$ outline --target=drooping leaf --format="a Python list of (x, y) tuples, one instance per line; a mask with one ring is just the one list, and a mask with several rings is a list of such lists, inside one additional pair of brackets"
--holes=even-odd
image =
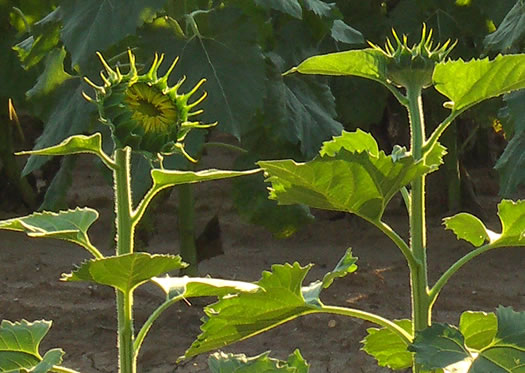
[[(455, 327), (444, 324), (435, 324), (420, 333), (409, 348), (415, 352), (416, 361), (422, 365), (424, 369), (444, 369), (458, 373), (497, 373), (520, 372), (524, 371), (525, 351), (525, 312), (515, 312), (511, 308), (499, 307), (496, 312), (497, 322), (497, 332), (494, 334), (494, 321), (489, 319), (485, 320), (477, 320), (478, 325), (471, 330), (476, 332), (471, 335), (470, 345), (466, 344), (465, 335)], [(488, 341), (489, 335), (493, 335), (492, 339)], [(483, 324), (486, 330), (480, 330)]]
[(255, 4), (261, 7), (274, 9), (298, 19), (302, 19), (302, 8), (298, 1), (299, 0), (280, 1), (282, 0), (255, 0)]
[(453, 231), (456, 235), (458, 239), (462, 239), (471, 243), (477, 247), (482, 245), (485, 241), (489, 241), (490, 239), (487, 229), (481, 220), (471, 214), (465, 213), (460, 213), (454, 216), (443, 219), (446, 228)]
[(386, 56), (380, 51), (370, 48), (366, 49), (346, 51), (310, 57), (289, 72), (299, 72), (305, 74), (314, 74), (340, 76), (357, 76), (370, 79), (386, 85), (387, 84), (386, 63), (387, 63)]
[(519, 41), (523, 38), (525, 30), (525, 4), (521, 1), (516, 1), (515, 5), (512, 8), (507, 14), (495, 32), (490, 34), (485, 37), (484, 44), (486, 49), (501, 52), (509, 49), (513, 46), (517, 45)]
[[(416, 162), (408, 155), (395, 160), (378, 149), (377, 144), (368, 136), (361, 131), (347, 132), (325, 145), (320, 153), (324, 155), (306, 163), (298, 163), (292, 160), (266, 161), (258, 162), (259, 166), (264, 169), (267, 181), (271, 183), (270, 198), (275, 199), (281, 204), (305, 204), (312, 207), (353, 213), (371, 221), (379, 221), (389, 200), (404, 186), (411, 182), (416, 177), (430, 171), (434, 168), (425, 165), (423, 161)], [(366, 139), (364, 143), (359, 142)]]
[(153, 278), (169, 271), (183, 268), (187, 266), (182, 260), (180, 256), (166, 255), (154, 255), (142, 252), (134, 253), (99, 259), (93, 259), (85, 262), (78, 268), (69, 274), (65, 274), (61, 277), (63, 281), (86, 281), (114, 287), (125, 293), (131, 291), (137, 287)]
[[(412, 353), (408, 349), (408, 345), (400, 336), (385, 328), (367, 328), (368, 335), (363, 339), (363, 350), (376, 359), (379, 365), (395, 370), (405, 369), (411, 367), (413, 363)], [(408, 333), (412, 333), (412, 321), (405, 319), (403, 320), (397, 320), (394, 322)]]
[(241, 292), (255, 292), (260, 288), (256, 285), (248, 282), (227, 280), (211, 278), (185, 277), (156, 277), (152, 278), (152, 282), (159, 286), (166, 294), (169, 299), (181, 296), (185, 298), (211, 296), (221, 297), (229, 294), (233, 294)]
[(131, 2), (120, 0), (72, 0), (61, 3), (63, 15), (63, 25), (61, 37), (67, 49), (71, 54), (71, 62), (73, 67), (77, 65), (84, 65), (89, 59), (93, 57), (96, 51), (101, 51), (118, 42), (128, 35), (133, 35), (140, 26), (147, 20), (153, 17), (157, 11), (165, 4), (167, 0), (139, 0)]
[(300, 373), (309, 373), (309, 366), (302, 357), (297, 349), (288, 359), (288, 361), (282, 361), (269, 357), (269, 351), (260, 355), (252, 357), (248, 357), (243, 354), (236, 354), (219, 352), (211, 355), (208, 360), (208, 365), (212, 373)]
[(90, 136), (80, 135), (72, 136), (66, 139), (57, 145), (36, 150), (19, 152), (17, 155), (66, 155), (84, 153), (88, 153), (99, 154), (102, 150), (102, 138), (100, 133), (96, 133)]
[(305, 287), (301, 286), (311, 266), (302, 267), (298, 263), (279, 265), (273, 265), (271, 272), (263, 272), (262, 277), (256, 284), (261, 288), (257, 291), (252, 293), (241, 293), (223, 298), (216, 303), (205, 308), (206, 317), (201, 328), (202, 332), (186, 352), (184, 357), (189, 357), (239, 341), (255, 335), (303, 315), (322, 311), (323, 305), (318, 296), (324, 285), (328, 286), (332, 278), (341, 276), (352, 271), (355, 260), (349, 251), (338, 265), (334, 275), (328, 275), (324, 282), (318, 281)]
[(160, 47), (165, 52), (168, 60), (180, 56), (174, 75), (188, 77), (187, 82), (183, 86), (191, 87), (203, 77), (207, 80), (204, 88), (209, 94), (200, 106), (205, 112), (198, 117), (204, 122), (212, 123), (217, 121), (221, 131), (228, 132), (239, 138), (250, 129), (248, 124), (256, 111), (262, 107), (265, 90), (265, 70), (264, 57), (257, 42), (257, 30), (251, 19), (245, 16), (237, 9), (230, 7), (196, 14), (193, 20), (198, 28), (199, 24), (205, 25), (198, 33), (184, 40), (177, 38), (169, 27), (158, 27), (150, 30), (142, 39), (144, 48), (149, 51), (153, 45), (156, 53)]
[(439, 92), (448, 98), (453, 102), (453, 110), (459, 113), (484, 100), (501, 95), (514, 90), (525, 88), (525, 55), (501, 55), (492, 60), (487, 58), (478, 60), (474, 59), (466, 62), (462, 60), (449, 61), (444, 63), (437, 64), (434, 70), (433, 77), (434, 86)]
[(0, 326), (0, 372), (16, 372), (23, 370), (40, 373), (47, 373), (53, 365), (59, 365), (62, 361), (62, 357), (64, 353), (61, 349), (54, 349), (47, 352), (42, 359), (39, 351), (39, 347), (41, 342), (50, 329), (52, 323), (49, 321), (36, 321), (31, 323), (24, 320), (13, 323), (4, 319)]
[(364, 38), (361, 32), (358, 31), (345, 23), (344, 21), (338, 19), (334, 21), (331, 30), (331, 35), (334, 40), (345, 43), (350, 44), (361, 44), (365, 42)]
[(25, 232), (29, 237), (45, 237), (66, 240), (77, 244), (86, 248), (91, 246), (87, 233), (88, 229), (95, 221), (98, 217), (98, 211), (88, 208), (77, 208), (73, 210), (62, 211), (58, 213), (49, 212), (35, 213), (24, 217), (16, 218), (0, 221), (0, 229), (12, 230)]

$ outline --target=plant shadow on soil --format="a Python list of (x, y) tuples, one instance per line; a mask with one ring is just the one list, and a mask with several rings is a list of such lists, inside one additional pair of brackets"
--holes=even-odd
[[(231, 203), (228, 181), (220, 181), (195, 185), (197, 221), (203, 224), (219, 211), (224, 254), (200, 263), (199, 273), (223, 278), (255, 281), (274, 263), (294, 262), (315, 264), (306, 282), (322, 278), (325, 272), (331, 270), (349, 246), (358, 258), (358, 271), (338, 280), (321, 295), (324, 303), (369, 310), (390, 318), (406, 318), (410, 316), (410, 299), (408, 289), (408, 273), (403, 256), (379, 231), (354, 217), (333, 220), (331, 214), (316, 211), (317, 219), (288, 240), (278, 240), (261, 228), (249, 225), (241, 221)], [(116, 325), (113, 289), (81, 283), (65, 283), (58, 281), (61, 273), (68, 272), (89, 255), (79, 248), (59, 241), (28, 239), (22, 233), (0, 231), (0, 276), (3, 285), (0, 289), (0, 319), (53, 320), (53, 326), (41, 347), (41, 351), (60, 346), (66, 352), (64, 365), (85, 373), (116, 372)], [(255, 355), (271, 349), (274, 357), (285, 358), (297, 347), (310, 364), (312, 373), (387, 372), (386, 368), (377, 367), (373, 359), (360, 350), (362, 340), (371, 324), (355, 319), (325, 315), (310, 315), (248, 340), (226, 347), (223, 351)], [(434, 309), (434, 320), (457, 324), (461, 312), (467, 309), (493, 311), (498, 305), (513, 306), (515, 310), (525, 310), (525, 248), (497, 249), (478, 258), (461, 269), (444, 289)], [(214, 299), (197, 299), (190, 305), (182, 302), (173, 306), (161, 316), (148, 335), (139, 357), (139, 372), (207, 372), (207, 354), (176, 365), (176, 360), (198, 335), (203, 306)], [(101, 216), (90, 231), (93, 243), (107, 255), (111, 255), (111, 238), (107, 236), (112, 226), (112, 192), (88, 158), (81, 158), (69, 196), (70, 206), (90, 206), (100, 211)], [(434, 281), (449, 265), (469, 251), (471, 247), (443, 229), (439, 213), (428, 216), (428, 247), (430, 280)], [(150, 241), (151, 252), (178, 253), (175, 213), (176, 199), (174, 192), (157, 212), (157, 233)], [(136, 290), (135, 313), (137, 329), (163, 298), (162, 292), (152, 285), (145, 285)], [(490, 190), (482, 189), (480, 197), (487, 206), (488, 226), (496, 231), (500, 230), (495, 208), (498, 197)], [(385, 215), (385, 220), (406, 238), (406, 211), (398, 204)], [(211, 155), (214, 167), (229, 167), (228, 155)], [(488, 170), (480, 170), (476, 182), (486, 184)], [(438, 199), (429, 201), (430, 208), (441, 203)], [(3, 212), (3, 218), (14, 216)]]

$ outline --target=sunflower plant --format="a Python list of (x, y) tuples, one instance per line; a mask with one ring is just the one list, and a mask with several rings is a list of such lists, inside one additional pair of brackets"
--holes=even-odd
[[(157, 56), (148, 72), (142, 75), (138, 74), (134, 55), (129, 51), (129, 71), (124, 75), (118, 67), (112, 69), (99, 54), (104, 70), (101, 74), (103, 85), (97, 85), (88, 80), (96, 93), (93, 97), (84, 92), (85, 98), (97, 105), (100, 121), (110, 127), (114, 146), (111, 155), (102, 150), (102, 134), (71, 136), (58, 145), (38, 150), (18, 153), (37, 155), (68, 155), (82, 153), (95, 154), (112, 173), (114, 185), (114, 205), (116, 213), (116, 251), (113, 255), (105, 254), (91, 243), (87, 230), (99, 218), (96, 210), (86, 207), (57, 212), (36, 212), (27, 216), (0, 221), (0, 229), (21, 231), (32, 237), (52, 238), (69, 241), (85, 249), (92, 256), (70, 272), (62, 275), (61, 281), (78, 281), (96, 283), (114, 288), (117, 308), (118, 372), (132, 373), (137, 371), (137, 358), (142, 344), (154, 322), (170, 306), (184, 299), (201, 296), (224, 296), (229, 293), (257, 291), (256, 284), (207, 278), (158, 276), (187, 267), (179, 255), (156, 255), (134, 251), (134, 231), (152, 198), (162, 190), (178, 185), (243, 176), (255, 173), (260, 170), (237, 171), (210, 169), (196, 172), (167, 170), (162, 167), (162, 156), (178, 152), (191, 159), (184, 149), (184, 138), (191, 129), (210, 127), (192, 119), (201, 112), (195, 107), (206, 98), (205, 93), (195, 100), (191, 97), (205, 81), (203, 80), (187, 93), (182, 93), (183, 78), (174, 86), (168, 86), (168, 78), (175, 65), (176, 60), (162, 77), (157, 76), (163, 58)], [(41, 355), (39, 345), (51, 326), (51, 321), (41, 320), (30, 322), (23, 320), (15, 322), (3, 320), (0, 326), (0, 372), (53, 372), (72, 373), (76, 371), (62, 365), (63, 349), (55, 348)], [(130, 163), (131, 152), (140, 152), (156, 165), (151, 172), (153, 185), (137, 204), (132, 203)], [(133, 315), (135, 289), (149, 281), (159, 286), (165, 296), (144, 324), (137, 331)]]
[[(372, 44), (371, 48), (313, 56), (288, 72), (293, 73), (344, 76), (357, 76), (375, 81), (386, 87), (406, 110), (409, 120), (411, 137), (410, 148), (396, 146), (390, 155), (382, 151), (373, 137), (364, 131), (345, 132), (324, 143), (317, 157), (307, 163), (288, 160), (258, 161), (270, 184), (270, 197), (285, 205), (301, 203), (316, 208), (355, 214), (382, 231), (403, 254), (410, 273), (411, 317), (400, 320), (391, 320), (363, 309), (325, 305), (320, 298), (321, 291), (332, 283), (335, 277), (341, 277), (356, 270), (356, 259), (348, 253), (336, 269), (321, 280), (308, 285), (302, 283), (310, 268), (298, 265), (274, 266), (271, 272), (265, 272), (257, 284), (261, 289), (253, 293), (242, 293), (223, 299), (207, 307), (201, 334), (186, 353), (188, 357), (255, 335), (303, 315), (315, 313), (328, 313), (358, 318), (375, 324), (363, 341), (363, 349), (377, 360), (378, 364), (394, 370), (421, 372), (488, 373), (525, 372), (525, 313), (501, 306), (494, 313), (467, 311), (462, 313), (458, 326), (434, 322), (432, 315), (433, 307), (442, 289), (464, 265), (485, 252), (511, 246), (525, 246), (525, 201), (502, 200), (497, 208), (502, 230), (494, 233), (475, 215), (461, 213), (444, 219), (445, 228), (472, 245), (473, 249), (445, 270), (434, 284), (429, 281), (427, 266), (427, 249), (425, 200), (426, 176), (439, 168), (446, 150), (439, 142), (441, 136), (459, 115), (480, 102), (511, 91), (525, 88), (525, 54), (499, 56), (494, 59), (450, 60), (446, 57), (455, 43), (433, 46), (431, 35), (424, 26), (421, 39), (416, 45), (409, 45), (406, 35), (400, 39), (394, 31), (394, 42), (388, 40), (384, 49)], [(431, 86), (448, 99), (443, 105), (450, 110), (449, 114), (430, 134), (425, 127), (422, 92)], [(402, 194), (408, 215), (409, 239), (405, 239), (382, 218), (386, 207), (396, 193)], [(258, 372), (247, 368), (241, 372)]]

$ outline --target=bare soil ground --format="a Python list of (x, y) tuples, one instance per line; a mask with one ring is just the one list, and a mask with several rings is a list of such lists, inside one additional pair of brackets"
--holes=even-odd
[[(302, 264), (315, 263), (307, 281), (319, 279), (335, 265), (349, 246), (359, 258), (357, 272), (337, 281), (322, 296), (325, 304), (349, 306), (372, 311), (391, 318), (405, 318), (410, 316), (409, 279), (404, 259), (389, 240), (374, 228), (355, 218), (331, 219), (329, 214), (317, 212), (318, 220), (290, 239), (277, 240), (264, 230), (242, 222), (231, 205), (228, 182), (215, 182), (196, 186), (197, 202), (197, 219), (203, 224), (220, 209), (220, 221), (225, 254), (200, 263), (200, 273), (229, 279), (258, 280), (262, 271), (270, 268), (271, 264), (297, 261)], [(0, 236), (0, 319), (53, 320), (53, 326), (42, 346), (42, 351), (59, 346), (66, 350), (65, 365), (86, 373), (103, 372), (116, 372), (116, 327), (114, 297), (112, 289), (94, 285), (59, 282), (59, 276), (89, 256), (77, 247), (59, 241), (30, 239), (19, 233), (1, 231)], [(284, 358), (298, 348), (309, 362), (313, 373), (384, 372), (389, 370), (376, 367), (373, 359), (360, 350), (360, 343), (371, 324), (354, 319), (323, 315), (314, 315), (299, 319), (249, 340), (227, 347), (224, 351), (255, 355), (271, 349), (275, 357)], [(464, 267), (444, 290), (435, 306), (434, 320), (457, 323), (460, 313), (467, 309), (493, 311), (498, 305), (513, 306), (515, 310), (525, 310), (525, 249), (509, 248), (495, 251), (476, 259)], [(190, 306), (184, 303), (176, 304), (158, 320), (145, 342), (139, 359), (141, 372), (207, 372), (206, 355), (176, 365), (176, 360), (198, 335), (202, 308), (210, 299), (196, 301)], [(98, 209), (102, 215), (91, 230), (94, 244), (110, 256), (112, 220), (111, 190), (87, 161), (81, 163), (70, 197), (71, 205), (88, 206)], [(441, 225), (441, 216), (434, 214), (429, 217), (429, 276), (432, 282), (452, 263), (471, 249), (467, 243), (457, 241), (452, 233), (444, 231)], [(172, 196), (158, 212), (158, 234), (149, 242), (153, 252), (178, 253), (175, 214), (176, 198)], [(153, 286), (145, 285), (136, 291), (136, 326), (140, 325), (163, 298), (161, 291)], [(481, 189), (481, 200), (485, 203), (489, 227), (499, 231), (493, 191)], [(386, 220), (405, 237), (407, 217), (401, 208), (395, 208), (386, 215)], [(482, 171), (478, 178), (482, 186), (490, 182), (490, 177)], [(429, 201), (431, 209), (440, 200)], [(14, 213), (3, 213), (3, 219)]]

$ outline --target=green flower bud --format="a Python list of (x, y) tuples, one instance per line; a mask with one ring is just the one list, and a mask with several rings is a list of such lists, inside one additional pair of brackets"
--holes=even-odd
[(117, 66), (115, 70), (109, 66), (100, 53), (97, 53), (105, 70), (100, 75), (104, 84), (100, 87), (85, 77), (86, 82), (94, 88), (96, 96), (94, 100), (84, 93), (85, 98), (97, 104), (99, 115), (99, 120), (110, 127), (116, 149), (129, 146), (135, 151), (145, 154), (148, 158), (153, 159), (161, 155), (168, 155), (177, 152), (184, 154), (189, 160), (194, 161), (184, 150), (184, 140), (189, 131), (193, 128), (208, 128), (216, 124), (203, 124), (188, 119), (194, 116), (200, 114), (202, 110), (191, 111), (206, 98), (206, 93), (192, 103), (188, 102), (190, 98), (200, 87), (204, 83), (205, 78), (198, 82), (190, 92), (182, 94), (178, 91), (186, 78), (182, 78), (175, 86), (168, 86), (168, 79), (178, 60), (174, 61), (166, 73), (158, 78), (158, 70), (163, 60), (163, 56), (156, 56), (148, 72), (142, 75), (138, 75), (134, 55), (129, 51), (129, 70), (127, 74), (122, 74)]
[(391, 83), (399, 87), (417, 87), (426, 88), (432, 84), (432, 76), (435, 64), (443, 61), (455, 46), (457, 42), (451, 44), (449, 39), (441, 46), (438, 44), (433, 50), (432, 30), (430, 30), (427, 37), (426, 30), (426, 24), (423, 25), (421, 41), (409, 48), (406, 34), (402, 38), (402, 42), (393, 28), (392, 33), (396, 44), (395, 48), (388, 37), (384, 49), (376, 45), (369, 43), (373, 48), (382, 52), (387, 58), (387, 77)]

